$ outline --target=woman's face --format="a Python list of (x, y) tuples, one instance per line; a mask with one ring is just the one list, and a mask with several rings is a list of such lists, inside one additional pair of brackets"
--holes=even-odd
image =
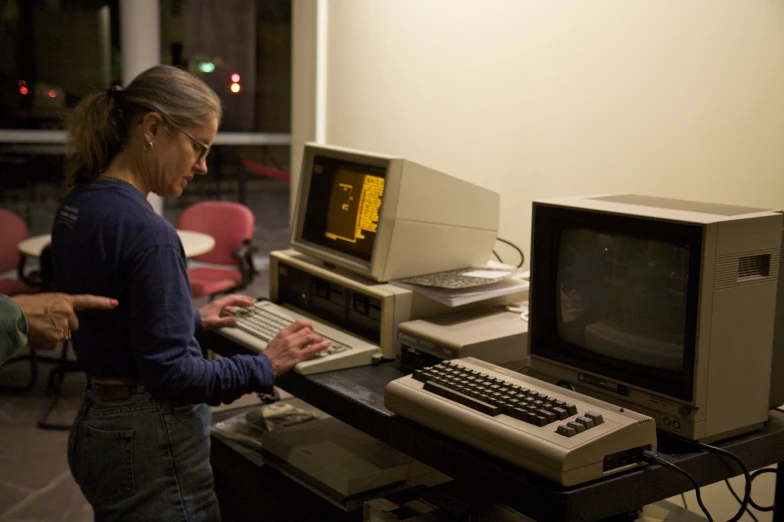
[(194, 127), (178, 127), (170, 124), (166, 125), (160, 135), (160, 139), (156, 140), (155, 146), (158, 150), (160, 160), (157, 180), (152, 188), (154, 192), (163, 197), (179, 197), (187, 185), (198, 174), (203, 175), (207, 173), (206, 155), (218, 129), (218, 123), (216, 119), (206, 125)]

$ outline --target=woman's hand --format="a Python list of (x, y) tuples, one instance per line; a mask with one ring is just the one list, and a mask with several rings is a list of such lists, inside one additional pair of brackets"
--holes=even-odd
[(313, 331), (311, 322), (304, 320), (297, 320), (280, 331), (267, 345), (263, 353), (271, 360), (276, 378), (277, 377), (291, 370), (296, 364), (329, 347), (331, 343)]
[(202, 322), (202, 330), (207, 331), (223, 327), (232, 327), (237, 325), (237, 319), (232, 315), (223, 315), (227, 312), (232, 312), (238, 308), (251, 306), (256, 300), (247, 296), (232, 294), (208, 303), (199, 309)]

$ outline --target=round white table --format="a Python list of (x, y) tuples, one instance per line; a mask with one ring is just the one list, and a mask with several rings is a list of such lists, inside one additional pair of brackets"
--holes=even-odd
[[(215, 245), (215, 239), (210, 235), (198, 232), (178, 230), (178, 234), (183, 245), (186, 257), (192, 257), (204, 254), (213, 249)], [(25, 255), (40, 257), (42, 251), (51, 241), (51, 234), (44, 234), (28, 238), (18, 243), (18, 248), (21, 253)]]
[(188, 258), (204, 254), (212, 250), (215, 245), (215, 239), (211, 236), (207, 234), (193, 231), (177, 230), (177, 232), (183, 245), (185, 253)]

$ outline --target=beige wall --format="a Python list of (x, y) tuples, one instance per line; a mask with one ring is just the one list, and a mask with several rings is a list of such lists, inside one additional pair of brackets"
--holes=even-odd
[[(546, 2), (531, 0), (333, 0), (328, 3), (326, 138), (328, 143), (404, 156), (502, 193), (501, 236), (529, 250), (531, 199), (564, 195), (631, 192), (678, 198), (784, 208), (784, 3), (780, 0), (690, 0), (686, 2), (671, 0), (559, 0)], [(309, 121), (294, 119), (293, 136)], [(295, 53), (295, 69), (304, 66)]]

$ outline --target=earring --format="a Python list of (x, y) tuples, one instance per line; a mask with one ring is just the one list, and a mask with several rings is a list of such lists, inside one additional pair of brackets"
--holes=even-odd
[(154, 148), (154, 143), (151, 141), (144, 145), (143, 150), (146, 152), (148, 152)]

